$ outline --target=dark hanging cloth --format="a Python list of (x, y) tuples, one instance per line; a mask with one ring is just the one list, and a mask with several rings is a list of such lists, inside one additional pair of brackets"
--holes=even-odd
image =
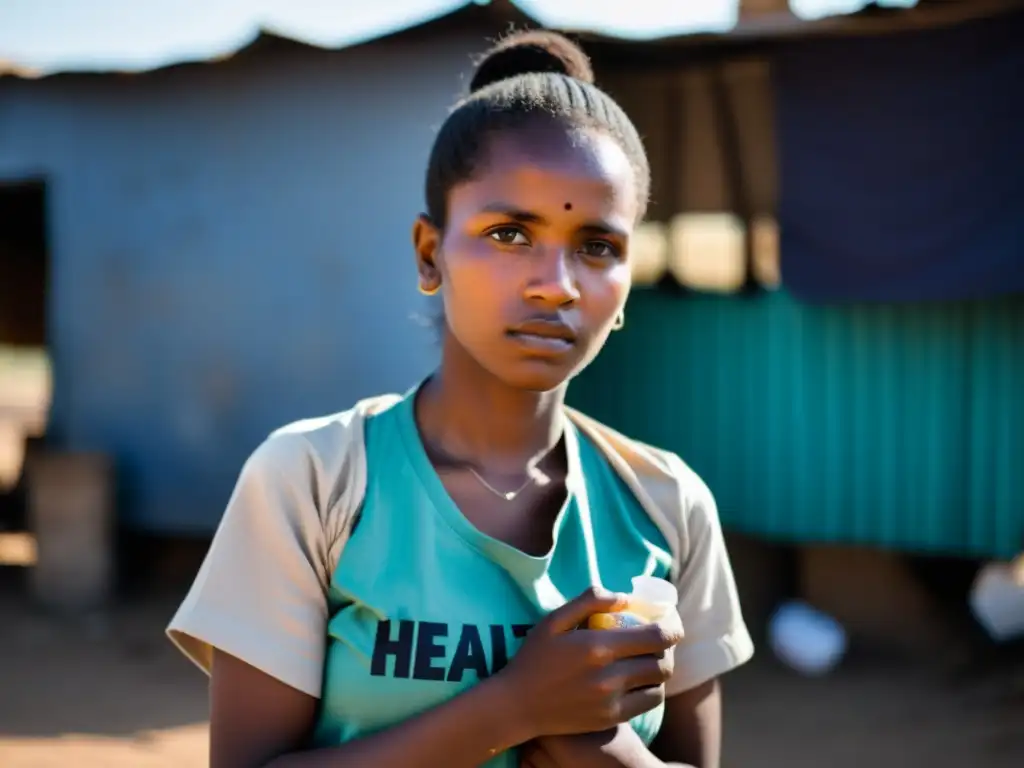
[(780, 164), (781, 269), (788, 291), (807, 301), (925, 301), (979, 298), (1024, 291), (1024, 13), (1013, 13), (947, 28), (866, 38), (821, 39), (791, 43), (780, 52), (774, 67)]

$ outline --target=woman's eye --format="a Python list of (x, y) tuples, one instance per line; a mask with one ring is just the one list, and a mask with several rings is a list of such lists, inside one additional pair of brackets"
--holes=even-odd
[(502, 227), (491, 230), (487, 235), (495, 241), (505, 245), (528, 245), (528, 240), (525, 235), (520, 229), (513, 227)]
[(615, 259), (619, 257), (619, 252), (617, 248), (608, 242), (600, 240), (586, 242), (582, 247), (581, 250), (585, 256), (596, 259)]

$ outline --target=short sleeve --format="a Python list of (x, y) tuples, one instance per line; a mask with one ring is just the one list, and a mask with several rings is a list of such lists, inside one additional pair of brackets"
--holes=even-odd
[(305, 437), (295, 434), (276, 434), (263, 443), (246, 462), (198, 575), (167, 630), (169, 637), (192, 661), (209, 674), (215, 648), (242, 660), (290, 686), (318, 698), (320, 694), (326, 638), (328, 572), (324, 528), (318, 506), (315, 464)]
[(742, 616), (735, 582), (713, 496), (702, 480), (679, 460), (679, 472), (685, 479), (683, 486), (686, 494), (682, 560), (677, 581), (680, 598), (678, 607), (685, 634), (684, 639), (676, 648), (675, 673), (665, 688), (668, 696), (684, 692), (750, 661), (754, 650), (751, 638)]

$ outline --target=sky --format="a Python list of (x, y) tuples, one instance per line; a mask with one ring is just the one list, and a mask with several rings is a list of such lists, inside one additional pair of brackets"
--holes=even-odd
[[(0, 0), (0, 61), (42, 71), (70, 69), (145, 69), (176, 61), (203, 59), (233, 51), (247, 42), (262, 28), (324, 47), (340, 47), (434, 18), (466, 4), (463, 0)], [(519, 7), (546, 25), (600, 31), (638, 39), (688, 32), (726, 31), (736, 22), (736, 0), (520, 0)], [(864, 6), (866, 0), (791, 0), (791, 7), (800, 17), (811, 18), (855, 11)], [(917, 0), (883, 0), (882, 5), (913, 6)]]

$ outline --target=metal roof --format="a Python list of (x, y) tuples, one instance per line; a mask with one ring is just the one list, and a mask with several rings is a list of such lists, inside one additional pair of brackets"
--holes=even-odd
[[(286, 3), (268, 15), (266, 3), (236, 3), (224, 31), (212, 34), (201, 16), (189, 20), (171, 40), (160, 38), (152, 28), (154, 19), (149, 17), (144, 31), (137, 25), (114, 42), (83, 44), (65, 55), (52, 51), (38, 57), (3, 42), (4, 10), (0, 9), (0, 75), (29, 78), (65, 73), (143, 72), (186, 63), (217, 62), (236, 55), (268, 37), (325, 49), (342, 49), (459, 17), (519, 23), (561, 29), (595, 42), (664, 47), (740, 39), (760, 39), (809, 34), (876, 32), (956, 22), (1022, 5), (1015, 0), (790, 0), (791, 11), (740, 15), (739, 0), (688, 0), (670, 4), (662, 0), (569, 0), (385, 0), (374, 5), (356, 0), (342, 13), (339, 6), (319, 2), (292, 0), (290, 12), (285, 10)], [(62, 35), (77, 20), (64, 18)], [(39, 14), (41, 25), (58, 17)], [(109, 26), (109, 17), (88, 22)], [(63, 2), (77, 13), (77, 3)], [(359, 2), (359, 12), (353, 12), (353, 3)], [(121, 0), (107, 0), (114, 6)]]

